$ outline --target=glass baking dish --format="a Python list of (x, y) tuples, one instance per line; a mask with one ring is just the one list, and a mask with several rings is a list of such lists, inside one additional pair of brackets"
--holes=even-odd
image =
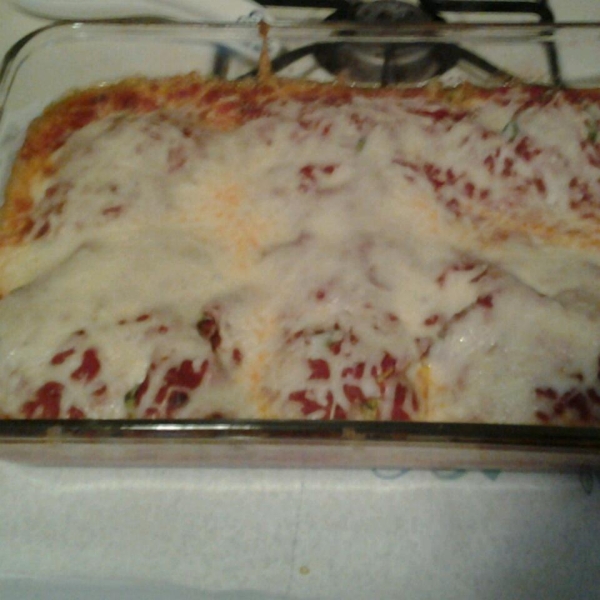
[[(558, 469), (600, 465), (600, 428), (445, 423), (328, 421), (184, 421), (0, 420), (0, 458), (43, 464), (136, 465), (207, 465), (262, 466)], [(359, 68), (342, 68), (339, 76), (357, 85), (391, 85), (398, 76), (413, 84), (420, 77), (450, 85), (463, 80), (490, 87), (511, 79), (548, 86), (600, 87), (600, 24), (524, 25), (483, 24), (471, 25), (430, 24), (391, 28), (340, 23), (281, 23), (270, 27), (268, 37), (273, 69), (281, 76), (332, 81), (328, 57), (315, 61), (311, 52), (346, 47), (374, 52), (379, 63), (374, 75)], [(193, 71), (232, 79), (257, 73), (261, 43), (258, 27), (251, 24), (177, 23), (151, 20), (56, 24), (25, 37), (6, 54), (0, 75), (0, 187), (4, 186), (10, 165), (22, 140), (27, 123), (47, 105), (70, 90), (135, 75), (160, 76)], [(433, 53), (444, 66), (415, 76), (421, 56)], [(409, 70), (398, 56), (411, 57)], [(389, 56), (398, 59), (390, 65)]]

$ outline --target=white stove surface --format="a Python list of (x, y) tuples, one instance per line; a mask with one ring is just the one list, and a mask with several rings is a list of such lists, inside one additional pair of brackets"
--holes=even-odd
[[(0, 597), (4, 600), (155, 599), (240, 600), (309, 599), (330, 600), (441, 599), (445, 600), (518, 599), (572, 600), (600, 598), (600, 474), (589, 471), (567, 474), (522, 474), (494, 471), (452, 472), (175, 469), (53, 469), (0, 462)], [(47, 21), (19, 13), (7, 0), (0, 0), (0, 52), (5, 52), (13, 42)], [(600, 2), (593, 0), (551, 0), (558, 20), (600, 20)]]

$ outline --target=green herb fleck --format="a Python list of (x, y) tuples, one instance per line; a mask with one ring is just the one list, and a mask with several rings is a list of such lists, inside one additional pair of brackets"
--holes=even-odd
[(124, 402), (126, 409), (128, 413), (133, 413), (137, 403), (137, 399), (136, 396), (139, 389), (141, 385), (136, 385), (125, 394), (124, 398)]
[(368, 398), (361, 404), (360, 409), (363, 420), (376, 420), (378, 415), (377, 414), (380, 398), (372, 397), (373, 398)]
[(598, 122), (595, 120), (591, 121), (586, 121), (587, 133), (587, 140), (592, 143), (595, 144), (598, 138)]
[(584, 109), (588, 116), (585, 120), (584, 124), (586, 128), (587, 135), (586, 136), (586, 140), (594, 145), (598, 141), (599, 127), (598, 110), (593, 106), (586, 106)]
[(510, 120), (505, 126), (502, 131), (502, 134), (506, 136), (510, 142), (514, 141), (519, 134), (519, 128), (518, 124), (516, 120)]

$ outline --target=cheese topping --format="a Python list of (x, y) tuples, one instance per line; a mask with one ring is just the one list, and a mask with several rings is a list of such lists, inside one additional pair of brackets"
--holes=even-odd
[(30, 180), (27, 228), (17, 243), (6, 241), (0, 253), (0, 411), (11, 418), (269, 418), (362, 419), (591, 424), (600, 423), (600, 144), (595, 140), (600, 104), (591, 98), (516, 88), (456, 99), (453, 94), (399, 93), (326, 95), (280, 94), (232, 126), (197, 117), (200, 109), (166, 103), (151, 110), (116, 110), (74, 129), (50, 155), (49, 165)]

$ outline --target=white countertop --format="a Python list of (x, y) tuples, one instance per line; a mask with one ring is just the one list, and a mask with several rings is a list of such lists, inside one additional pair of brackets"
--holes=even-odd
[[(589, 472), (565, 474), (518, 474), (494, 471), (455, 472), (172, 469), (56, 469), (17, 465), (0, 461), (0, 598), (7, 600), (60, 599), (168, 599), (253, 600), (281, 598), (367, 600), (392, 598), (415, 599), (528, 599), (565, 600), (600, 598), (600, 474)], [(45, 21), (20, 14), (0, 0), (0, 52)], [(591, 18), (589, 8), (574, 2), (568, 18)], [(600, 20), (600, 2), (593, 2), (594, 16)]]

